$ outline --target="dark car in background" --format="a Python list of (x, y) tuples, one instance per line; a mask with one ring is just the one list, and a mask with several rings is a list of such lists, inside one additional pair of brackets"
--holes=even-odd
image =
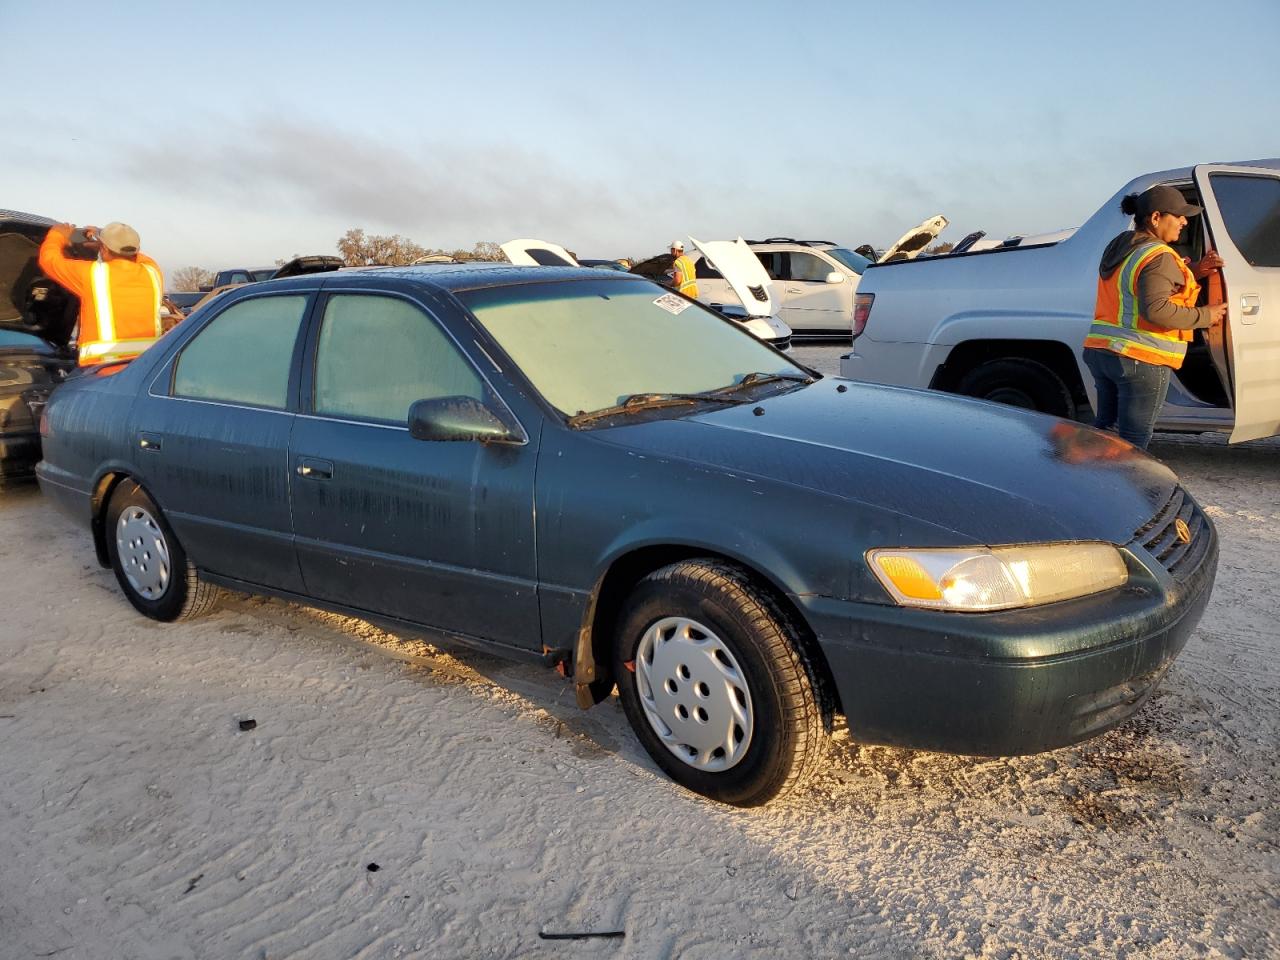
[[(0, 209), (0, 482), (31, 477), (40, 456), (38, 418), (51, 392), (76, 366), (76, 355), (68, 346), (78, 319), (79, 299), (41, 273), (37, 260), (39, 247), (54, 220), (30, 214)], [(90, 259), (96, 256), (85, 247), (72, 247), (72, 255)]]
[(940, 394), (870, 386), (817, 376), (710, 310), (638, 277), (593, 269), (441, 264), (429, 267), (361, 269), (261, 283), (230, 291), (114, 375), (74, 378), (45, 408), (42, 489), (91, 532), (98, 556), (139, 612), (165, 622), (207, 611), (219, 585), (299, 600), (409, 629), (427, 628), (562, 669), (585, 708), (617, 691), (629, 721), (653, 760), (680, 784), (726, 803), (756, 805), (795, 788), (820, 762), (835, 713), (845, 715), (854, 741), (994, 756), (1041, 751), (1099, 734), (1129, 716), (1154, 689), (1200, 619), (1216, 574), (1215, 528), (1167, 468), (1118, 439), (1056, 418)]

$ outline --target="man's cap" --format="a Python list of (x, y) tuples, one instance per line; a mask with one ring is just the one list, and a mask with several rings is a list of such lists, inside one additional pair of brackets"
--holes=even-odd
[(1202, 207), (1187, 203), (1182, 193), (1177, 188), (1167, 185), (1158, 185), (1147, 190), (1139, 196), (1137, 204), (1137, 215), (1143, 221), (1155, 212), (1189, 217), (1198, 214), (1202, 211)]
[(140, 239), (138, 233), (129, 225), (118, 222), (111, 222), (100, 230), (99, 237), (103, 245), (111, 252), (118, 255), (129, 256), (137, 255), (140, 248)]
[(675, 249), (683, 251), (684, 245), (682, 240), (677, 239), (672, 241), (670, 245), (670, 249)]

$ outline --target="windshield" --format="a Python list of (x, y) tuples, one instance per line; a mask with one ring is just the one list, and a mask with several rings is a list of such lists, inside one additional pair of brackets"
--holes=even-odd
[(844, 248), (831, 248), (823, 251), (838, 260), (856, 274), (861, 275), (866, 267), (870, 266), (872, 261), (859, 254)]
[(460, 293), (459, 298), (553, 407), (569, 416), (610, 408), (636, 394), (692, 394), (732, 386), (749, 374), (778, 374), (807, 378), (807, 373), (738, 327), (704, 307), (648, 282), (600, 279), (489, 288)]

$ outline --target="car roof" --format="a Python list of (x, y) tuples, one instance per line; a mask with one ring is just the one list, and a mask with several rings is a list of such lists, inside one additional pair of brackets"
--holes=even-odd
[[(650, 279), (616, 271), (604, 271), (590, 267), (517, 266), (507, 263), (482, 262), (424, 264), (415, 266), (377, 266), (346, 268), (339, 271), (294, 278), (298, 280), (311, 280), (317, 283), (327, 278), (366, 274), (371, 277), (408, 281), (453, 293), (469, 290), (533, 283), (576, 279), (611, 282), (630, 282)], [(276, 285), (273, 280), (255, 286)]]

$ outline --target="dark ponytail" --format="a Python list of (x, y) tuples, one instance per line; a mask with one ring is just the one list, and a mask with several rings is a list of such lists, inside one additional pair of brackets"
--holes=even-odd
[(1123, 214), (1130, 216), (1136, 216), (1138, 209), (1139, 194), (1132, 193), (1124, 196), (1120, 204), (1120, 208)]

